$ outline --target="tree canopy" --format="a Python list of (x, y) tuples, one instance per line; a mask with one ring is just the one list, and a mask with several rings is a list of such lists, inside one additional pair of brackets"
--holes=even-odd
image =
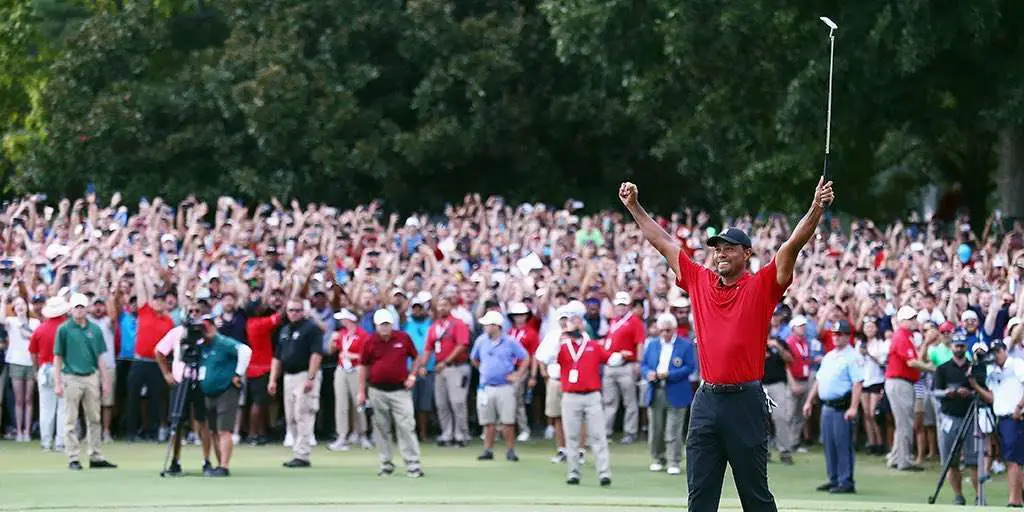
[(107, 2), (0, 0), (0, 112), (5, 122), (1, 170), (7, 194), (36, 190), (72, 196), (93, 182), (101, 193), (121, 190), (129, 197), (233, 194), (246, 199), (273, 195), (346, 204), (380, 198), (397, 209), (432, 209), (469, 191), (502, 194), (510, 200), (558, 201), (577, 197), (592, 206), (612, 205), (619, 180), (637, 181), (645, 202), (659, 208), (695, 207), (760, 211), (803, 208), (822, 169), (828, 53), (827, 28), (816, 19), (825, 13), (838, 22), (832, 160), (841, 211), (884, 218), (901, 214), (926, 186), (957, 187), (974, 213), (1000, 205), (1008, 216), (1024, 216), (1024, 112), (1023, 5), (1012, 0), (864, 2), (677, 0), (522, 0), (518, 1), (331, 0)]

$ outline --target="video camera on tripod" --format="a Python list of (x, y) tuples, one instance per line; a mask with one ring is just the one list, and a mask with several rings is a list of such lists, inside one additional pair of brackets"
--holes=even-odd
[(191, 321), (186, 327), (186, 332), (180, 343), (180, 354), (181, 360), (187, 368), (198, 369), (201, 364), (202, 358), (201, 348), (198, 346), (205, 335), (205, 327), (201, 321)]
[(185, 326), (185, 333), (179, 341), (177, 353), (184, 367), (180, 382), (172, 389), (171, 406), (169, 417), (169, 426), (172, 433), (169, 439), (161, 476), (167, 476), (172, 452), (175, 452), (175, 445), (181, 442), (182, 427), (184, 426), (185, 410), (190, 394), (198, 392), (199, 380), (201, 375), (202, 355), (201, 343), (206, 334), (206, 327), (202, 319), (189, 319)]

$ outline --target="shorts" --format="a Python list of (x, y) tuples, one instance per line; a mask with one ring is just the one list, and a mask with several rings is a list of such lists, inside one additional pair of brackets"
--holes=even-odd
[(188, 394), (184, 402), (182, 412), (182, 421), (187, 423), (191, 408), (192, 418), (196, 421), (201, 422), (205, 422), (207, 417), (206, 410), (205, 396), (197, 382), (190, 390), (184, 390), (180, 383), (175, 385), (171, 392), (170, 405), (173, 413), (173, 408), (178, 392), (187, 392)]
[(924, 416), (923, 421), (923, 425), (928, 427), (936, 425), (936, 421), (934, 403), (928, 396), (921, 398), (916, 398), (914, 404), (914, 410), (915, 414), (919, 413), (923, 413)]
[(883, 383), (879, 383), (868, 386), (863, 388), (863, 392), (869, 394), (881, 394), (884, 388), (884, 381)]
[(1010, 417), (1000, 417), (998, 421), (998, 428), (1001, 452), (1005, 462), (1014, 463), (1020, 465), (1024, 464), (1024, 422), (1015, 421)]
[(245, 404), (254, 405), (252, 404), (264, 406), (270, 404), (270, 397), (267, 389), (269, 382), (269, 373), (258, 377), (247, 378), (244, 385), (244, 400)]
[[(966, 418), (949, 416), (940, 413), (939, 420), (938, 438), (941, 460), (944, 464), (947, 460)], [(976, 467), (978, 460), (978, 453), (973, 434), (973, 429), (969, 429), (961, 450), (964, 464), (968, 466)], [(987, 443), (987, 438), (983, 441)]]
[(488, 386), (477, 392), (477, 417), (480, 425), (514, 425), (517, 405), (516, 400), (516, 386), (510, 385)]
[(562, 414), (562, 393), (560, 381), (548, 378), (546, 386), (545, 415), (549, 418), (561, 418)]
[(116, 400), (116, 391), (117, 373), (116, 368), (111, 368), (106, 371), (107, 378), (107, 382), (102, 382), (101, 405), (103, 407), (114, 407)]
[(412, 398), (415, 412), (430, 412), (434, 410), (434, 391), (435, 373), (429, 373), (422, 377), (417, 377), (412, 392)]
[(35, 374), (31, 365), (8, 364), (9, 374), (11, 380), (29, 380), (34, 378)]
[(211, 396), (207, 396), (205, 401), (207, 410), (208, 425), (211, 432), (228, 432), (233, 431), (239, 408), (238, 401), (240, 394), (240, 390), (232, 386), (219, 395)]

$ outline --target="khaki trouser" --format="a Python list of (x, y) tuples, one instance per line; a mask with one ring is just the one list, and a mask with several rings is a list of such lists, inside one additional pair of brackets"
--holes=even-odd
[(625, 410), (623, 425), (623, 434), (636, 437), (639, 421), (639, 410), (635, 370), (638, 363), (627, 363), (618, 367), (605, 366), (602, 385), (604, 404), (604, 414), (606, 422), (606, 431), (608, 435), (612, 435), (615, 417), (621, 402)]
[(895, 422), (895, 429), (892, 449), (887, 456), (887, 464), (902, 469), (913, 465), (913, 448), (914, 394), (913, 384), (905, 380), (890, 378), (885, 381), (885, 394), (888, 399)]
[(526, 412), (525, 395), (529, 378), (524, 375), (517, 383), (515, 387), (516, 399), (516, 423), (519, 432), (530, 431), (528, 417)]
[(304, 392), (304, 386), (308, 379), (308, 372), (297, 373), (284, 375), (284, 403), (287, 426), (288, 431), (294, 432), (293, 457), (300, 460), (309, 461), (311, 451), (316, 415), (319, 409), (319, 399), (322, 377), (318, 371), (309, 394)]
[(775, 435), (775, 444), (780, 453), (784, 455), (790, 454), (796, 444), (796, 440), (792, 436), (792, 432), (790, 428), (789, 416), (791, 413), (791, 400), (787, 382), (783, 381), (767, 385), (765, 388), (768, 396), (775, 402), (776, 406), (772, 411), (771, 416), (774, 425)]
[(379, 458), (382, 465), (392, 463), (391, 441), (393, 433), (392, 424), (394, 425), (394, 435), (407, 470), (419, 469), (420, 463), (420, 448), (415, 431), (415, 421), (411, 390), (383, 391), (370, 387), (368, 391), (368, 399), (373, 412), (374, 435), (376, 444), (379, 450)]
[(663, 388), (659, 387), (654, 390), (652, 402), (648, 411), (649, 425), (649, 447), (652, 460), (657, 461), (667, 460), (670, 466), (679, 467), (682, 460), (683, 445), (685, 444), (684, 429), (687, 407), (680, 408), (672, 407), (668, 402)]
[(469, 440), (468, 425), (468, 411), (467, 407), (470, 367), (467, 363), (461, 365), (445, 367), (435, 378), (435, 396), (437, 412), (442, 431), (438, 441), (461, 441), (465, 442)]
[[(566, 440), (566, 446), (573, 447), (581, 446), (581, 430), (584, 424), (587, 426), (588, 443), (596, 460), (596, 467), (599, 477), (611, 477), (610, 460), (607, 439), (605, 432), (605, 421), (602, 403), (601, 394), (597, 392), (582, 394), (565, 392), (562, 396), (562, 419)], [(579, 476), (581, 462), (578, 450), (568, 450), (567, 456), (569, 476)]]
[(359, 377), (357, 371), (345, 371), (339, 366), (335, 371), (333, 385), (335, 400), (335, 416), (337, 439), (346, 443), (349, 435), (349, 415), (351, 410), (355, 409), (355, 417), (354, 424), (357, 434), (363, 437), (367, 432), (367, 421), (365, 413), (358, 410), (357, 398)]
[(84, 410), (87, 429), (87, 438), (89, 459), (95, 461), (104, 460), (100, 451), (102, 430), (101, 421), (101, 403), (100, 380), (98, 372), (85, 376), (79, 376), (65, 373), (62, 377), (62, 381), (65, 404), (65, 449), (70, 461), (79, 461), (80, 450), (77, 427), (80, 405)]
[(789, 444), (788, 451), (795, 451), (798, 447), (802, 438), (805, 419), (802, 412), (803, 406), (806, 400), (811, 384), (810, 378), (807, 382), (795, 382), (796, 392), (790, 389), (787, 391), (789, 403), (788, 401), (787, 421), (789, 430), (788, 437)]

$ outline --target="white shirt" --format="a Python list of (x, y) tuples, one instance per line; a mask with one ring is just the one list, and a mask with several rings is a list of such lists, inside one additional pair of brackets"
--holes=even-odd
[(27, 366), (32, 366), (32, 361), (29, 349), (30, 338), (32, 333), (40, 324), (39, 319), (29, 318), (25, 321), (15, 316), (8, 316), (4, 322), (8, 337), (8, 346), (5, 359), (6, 363)]
[(890, 341), (877, 338), (867, 342), (867, 356), (859, 356), (861, 360), (861, 371), (863, 378), (863, 386), (867, 387), (878, 384), (883, 384), (885, 380), (884, 372), (881, 365), (876, 361), (887, 362), (890, 345)]
[(673, 351), (673, 344), (675, 337), (668, 340), (660, 339), (660, 349), (658, 366), (656, 371), (660, 374), (665, 373), (667, 374), (671, 360)]
[(560, 349), (562, 332), (554, 331), (547, 334), (540, 343), (535, 353), (535, 358), (541, 363), (545, 364), (549, 378), (555, 380), (560, 379), (560, 366), (557, 362), (557, 357)]
[(987, 386), (993, 393), (993, 412), (997, 417), (1012, 415), (1016, 406), (1024, 396), (1024, 360), (1009, 356), (1002, 367), (995, 364), (988, 365), (986, 382)]
[(112, 369), (116, 367), (115, 358), (115, 338), (114, 333), (111, 327), (111, 322), (109, 317), (95, 318), (89, 315), (88, 320), (98, 326), (103, 336), (106, 347), (106, 352), (100, 356), (106, 367)]

